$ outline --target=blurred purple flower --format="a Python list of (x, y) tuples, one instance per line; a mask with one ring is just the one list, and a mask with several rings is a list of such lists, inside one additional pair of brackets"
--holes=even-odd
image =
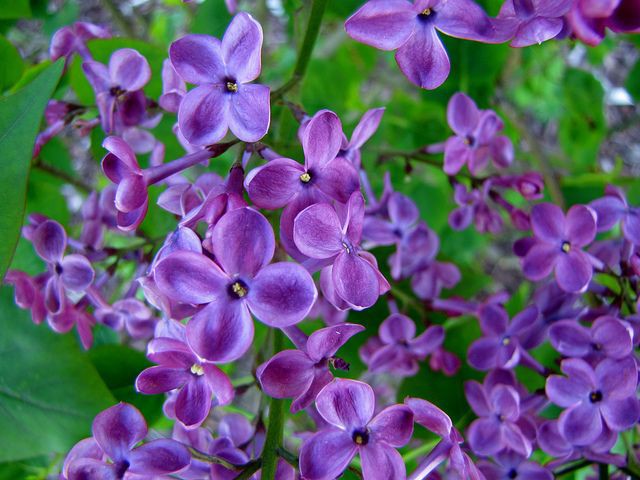
[(526, 458), (515, 452), (506, 451), (495, 454), (495, 463), (484, 461), (479, 463), (478, 467), (487, 480), (510, 480), (514, 479), (527, 480), (553, 480), (554, 476), (553, 472), (544, 467), (534, 462), (526, 461)]
[(357, 169), (361, 169), (361, 154), (360, 150), (365, 143), (371, 138), (378, 128), (385, 110), (385, 107), (368, 110), (362, 117), (356, 126), (349, 141), (343, 134), (343, 139), (340, 151), (337, 155), (350, 161)]
[(89, 51), (86, 44), (90, 40), (96, 38), (111, 38), (111, 33), (108, 28), (103, 27), (86, 22), (75, 22), (73, 25), (62, 27), (53, 34), (49, 50), (49, 54), (52, 62), (62, 57), (66, 57), (66, 63), (70, 61), (72, 55), (76, 53), (82, 57), (84, 61), (93, 59)]
[(608, 185), (605, 190), (605, 196), (590, 203), (589, 206), (597, 213), (597, 228), (598, 232), (611, 230), (619, 222), (625, 239), (635, 245), (640, 245), (640, 209), (628, 206), (626, 196), (622, 190), (614, 186)]
[(637, 0), (606, 0), (602, 1), (582, 0), (576, 0), (566, 18), (574, 35), (584, 42), (591, 46), (597, 45), (604, 39), (607, 27), (617, 33), (636, 33), (640, 31), (640, 13)]
[(571, 7), (573, 0), (506, 0), (499, 13), (497, 20), (504, 23), (503, 27), (512, 31), (513, 40), (511, 42), (511, 47), (524, 47), (541, 43), (557, 36), (563, 29), (563, 17)]

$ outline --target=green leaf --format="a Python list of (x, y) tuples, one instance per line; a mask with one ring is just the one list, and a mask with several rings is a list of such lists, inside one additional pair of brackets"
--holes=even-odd
[(115, 403), (115, 400), (72, 335), (60, 335), (53, 332), (45, 325), (34, 325), (26, 311), (21, 311), (14, 305), (10, 287), (3, 287), (0, 291), (0, 356), (3, 360), (0, 364), (0, 432), (0, 462), (14, 461), (54, 452), (63, 453), (81, 439), (90, 435), (90, 428), (93, 417), (102, 410)]
[(45, 108), (59, 80), (63, 66), (63, 61), (59, 61), (46, 69), (30, 84), (15, 94), (0, 100), (0, 150), (2, 154), (2, 175), (0, 179), (0, 232), (3, 232), (3, 240), (0, 244), (0, 278), (4, 278), (4, 274), (10, 263), (16, 246), (22, 222), (25, 205), (26, 188), (32, 150)]
[(24, 65), (21, 56), (15, 47), (4, 37), (0, 35), (0, 94), (16, 83), (20, 78), (24, 70)]
[(31, 10), (29, 0), (7, 0), (2, 2), (2, 8), (0, 8), (0, 19), (19, 19), (25, 17), (31, 17)]
[(152, 366), (143, 353), (121, 345), (102, 345), (92, 349), (89, 355), (98, 372), (113, 395), (117, 400), (132, 404), (138, 408), (151, 426), (162, 416), (162, 407), (164, 400), (164, 395), (145, 395), (137, 393), (134, 386), (136, 378), (141, 371)]

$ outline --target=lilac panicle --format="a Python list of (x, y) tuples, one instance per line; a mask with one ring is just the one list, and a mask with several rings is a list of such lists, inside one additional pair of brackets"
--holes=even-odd
[(570, 444), (581, 446), (589, 445), (599, 438), (605, 428), (618, 432), (632, 427), (640, 416), (640, 404), (636, 396), (638, 376), (636, 362), (631, 356), (622, 360), (604, 359), (594, 368), (580, 358), (568, 358), (561, 363), (561, 370), (567, 376), (552, 375), (547, 379), (546, 392), (550, 401), (565, 409), (559, 417), (558, 428)]
[(190, 251), (175, 251), (159, 261), (155, 268), (154, 278), (161, 292), (174, 300), (203, 307), (187, 325), (187, 337), (189, 345), (200, 357), (215, 362), (229, 362), (237, 359), (245, 353), (252, 343), (254, 330), (251, 313), (264, 323), (273, 327), (285, 327), (299, 322), (307, 315), (316, 299), (317, 292), (311, 276), (303, 267), (291, 262), (280, 262), (269, 265), (275, 250), (275, 240), (272, 228), (266, 218), (255, 210), (246, 207), (228, 211), (214, 227), (211, 236), (212, 249), (218, 264), (201, 254)]
[(566, 216), (558, 206), (548, 203), (543, 203), (534, 206), (531, 212), (531, 221), (535, 242), (527, 251), (522, 261), (523, 271), (526, 277), (532, 280), (541, 280), (554, 271), (556, 280), (559, 287), (567, 292), (574, 293), (584, 292), (588, 286), (593, 274), (592, 258), (586, 253), (582, 251), (582, 247), (586, 246), (594, 240), (596, 233), (596, 225), (597, 215), (592, 208), (581, 205), (576, 205), (570, 208)]
[(509, 35), (495, 28), (487, 15), (475, 2), (467, 0), (416, 0), (412, 3), (405, 0), (369, 0), (345, 22), (345, 28), (348, 35), (358, 41), (382, 50), (396, 50), (395, 58), (403, 74), (414, 84), (425, 89), (435, 89), (443, 83), (449, 75), (450, 63), (445, 49), (438, 35), (438, 31), (450, 36), (490, 43), (499, 43), (508, 39)]
[(193, 145), (212, 145), (221, 140), (229, 130), (242, 141), (256, 142), (267, 133), (270, 122), (270, 91), (268, 86), (250, 83), (261, 74), (261, 51), (263, 39), (262, 27), (250, 14), (242, 12), (234, 16), (221, 41), (208, 35), (193, 34), (184, 36), (170, 45), (169, 54), (174, 69), (184, 81), (197, 85), (184, 96), (178, 109), (178, 121), (182, 135)]
[(364, 200), (361, 192), (354, 192), (350, 198), (345, 212), (341, 217), (333, 206), (327, 203), (319, 203), (308, 207), (298, 214), (294, 223), (294, 238), (297, 248), (308, 257), (325, 261), (331, 265), (323, 269), (321, 281), (324, 296), (337, 307), (342, 309), (349, 308), (360, 310), (370, 307), (376, 302), (379, 296), (389, 290), (389, 284), (379, 271), (374, 257), (361, 249), (360, 244), (364, 214)]
[(399, 480), (405, 478), (405, 465), (396, 449), (408, 443), (413, 431), (413, 415), (409, 407), (402, 405), (393, 405), (384, 409), (374, 417), (375, 399), (373, 388), (362, 382), (345, 379), (335, 379), (320, 391), (316, 398), (316, 409), (329, 425), (304, 441), (300, 453), (300, 470), (302, 477), (311, 480), (329, 480), (340, 476), (358, 452), (361, 457), (363, 479), (370, 480), (381, 478)]
[(134, 478), (138, 476), (162, 476), (178, 472), (189, 466), (190, 454), (184, 446), (174, 440), (164, 439), (154, 440), (138, 446), (135, 446), (146, 437), (148, 431), (146, 423), (141, 413), (134, 406), (124, 403), (119, 403), (98, 414), (95, 418), (92, 427), (93, 437), (82, 441), (72, 449), (64, 465), (63, 474), (67, 480), (98, 479), (111, 479)]
[(257, 377), (265, 393), (276, 398), (294, 398), (291, 408), (292, 414), (309, 406), (315, 399), (319, 391), (334, 378), (329, 369), (329, 364), (339, 348), (343, 345), (354, 335), (364, 330), (364, 326), (345, 323), (340, 325), (323, 328), (316, 331), (310, 336), (304, 349), (298, 350), (285, 350), (278, 353), (268, 361), (260, 366), (257, 371)]
[(187, 344), (180, 340), (172, 338), (155, 338), (149, 343), (147, 351), (147, 358), (159, 364), (142, 371), (136, 380), (136, 390), (146, 394), (157, 394), (179, 389), (179, 393), (176, 399), (175, 408), (176, 417), (186, 428), (196, 428), (208, 417), (214, 395), (216, 405), (224, 405), (230, 403), (233, 398), (234, 391), (229, 379), (219, 368), (212, 364), (201, 360), (191, 350)]

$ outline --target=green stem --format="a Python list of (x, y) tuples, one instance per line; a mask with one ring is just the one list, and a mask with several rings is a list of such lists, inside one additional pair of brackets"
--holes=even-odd
[[(261, 480), (274, 480), (276, 472), (278, 456), (278, 449), (282, 446), (284, 427), (284, 400), (272, 398), (270, 404), (268, 422), (265, 443), (262, 455), (262, 469)], [(274, 354), (282, 350), (284, 346), (284, 337), (281, 330), (275, 328), (273, 343), (274, 347), (273, 352)]]
[(292, 78), (278, 89), (274, 91), (271, 97), (272, 102), (278, 100), (287, 92), (301, 81), (305, 74), (317, 39), (328, 0), (313, 0), (312, 6), (304, 38), (297, 59)]
[(242, 468), (242, 465), (235, 465), (219, 457), (206, 454), (192, 447), (188, 447), (189, 451), (194, 459), (201, 461), (205, 463), (222, 465), (225, 468), (232, 470), (238, 470)]
[[(234, 480), (247, 480), (251, 478), (260, 468), (262, 463), (260, 459), (256, 459), (244, 465), (242, 472)], [(265, 478), (264, 476), (261, 478)]]
[(601, 463), (598, 468), (599, 472), (599, 477), (598, 475), (599, 480), (609, 480), (609, 468), (607, 464), (603, 464)]
[(402, 458), (405, 464), (429, 453), (439, 443), (441, 439), (439, 437), (438, 439), (430, 442), (425, 443), (419, 447), (408, 452), (402, 456)]
[(40, 170), (60, 179), (67, 183), (68, 183), (87, 193), (91, 192), (93, 189), (91, 185), (71, 175), (66, 172), (55, 167), (51, 165), (43, 163), (41, 159), (39, 158), (32, 163), (32, 167), (36, 169)]
[(554, 473), (554, 478), (558, 478), (568, 474), (584, 468), (592, 464), (589, 460), (584, 460), (579, 462), (558, 471)]

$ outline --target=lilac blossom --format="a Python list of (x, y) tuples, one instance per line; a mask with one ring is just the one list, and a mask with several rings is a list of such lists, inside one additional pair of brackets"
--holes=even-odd
[(95, 316), (97, 321), (116, 330), (121, 330), (124, 328), (131, 337), (135, 339), (147, 338), (152, 336), (155, 326), (155, 320), (150, 309), (143, 303), (134, 298), (127, 298), (114, 302), (112, 306), (104, 305), (96, 309)]
[(34, 324), (41, 324), (48, 314), (45, 303), (44, 286), (45, 286), (49, 275), (47, 273), (32, 277), (24, 272), (16, 270), (9, 270), (6, 275), (4, 281), (5, 283), (13, 285), (14, 289), (14, 300), (16, 305), (22, 309), (29, 310)]
[(348, 35), (357, 41), (370, 45), (381, 50), (396, 50), (395, 59), (404, 75), (414, 84), (425, 89), (435, 89), (443, 83), (449, 75), (450, 67), (449, 58), (437, 32), (438, 31), (450, 36), (489, 43), (501, 43), (509, 37), (496, 29), (484, 11), (474, 2), (466, 0), (443, 1), (439, 0), (417, 0), (413, 3), (405, 0), (371, 0), (366, 3), (346, 21), (345, 26)]
[(364, 214), (364, 200), (361, 192), (354, 192), (350, 198), (342, 219), (333, 206), (327, 203), (318, 203), (306, 208), (296, 218), (294, 224), (294, 238), (296, 245), (301, 252), (309, 257), (326, 261), (330, 266), (324, 268), (321, 277), (321, 285), (326, 298), (339, 308), (350, 308), (361, 310), (372, 306), (377, 300), (379, 296), (389, 290), (389, 284), (379, 271), (375, 259), (371, 254), (362, 250), (359, 244), (361, 239)]
[(479, 455), (485, 456), (493, 455), (506, 448), (510, 449), (528, 458), (532, 451), (531, 440), (526, 436), (518, 422), (521, 416), (521, 398), (517, 390), (513, 386), (502, 384), (489, 384), (484, 386), (474, 381), (467, 381), (465, 385), (465, 393), (468, 403), (479, 418), (470, 425), (467, 435), (472, 450)]
[(594, 210), (582, 205), (575, 205), (568, 210), (566, 217), (558, 206), (548, 203), (543, 203), (534, 206), (531, 212), (531, 221), (535, 242), (527, 251), (522, 261), (523, 271), (526, 277), (532, 280), (541, 280), (554, 271), (556, 280), (560, 288), (571, 293), (577, 293), (585, 291), (593, 275), (593, 259), (580, 249), (592, 242), (596, 234), (596, 222), (597, 216)]
[(524, 47), (541, 43), (557, 36), (563, 28), (563, 17), (572, 6), (573, 0), (506, 0), (499, 13), (498, 20), (503, 22), (503, 29), (511, 29), (513, 38), (511, 42), (511, 47)]
[(92, 427), (93, 437), (82, 441), (70, 452), (70, 461), (66, 461), (63, 472), (67, 480), (79, 480), (89, 478), (122, 479), (148, 478), (148, 476), (160, 476), (178, 472), (189, 466), (190, 454), (184, 446), (173, 440), (159, 439), (137, 446), (136, 445), (147, 436), (147, 425), (141, 413), (134, 407), (125, 403), (119, 403), (98, 414), (95, 418)]
[(633, 350), (633, 331), (631, 326), (614, 317), (607, 316), (597, 318), (589, 329), (574, 320), (562, 320), (555, 323), (549, 328), (549, 339), (554, 348), (563, 355), (570, 357), (580, 357), (590, 360), (606, 358), (621, 359), (630, 355)]
[(311, 334), (304, 348), (299, 350), (285, 350), (278, 353), (265, 363), (258, 367), (256, 374), (264, 392), (275, 398), (294, 398), (290, 412), (294, 413), (309, 406), (317, 396), (319, 391), (333, 379), (333, 375), (329, 369), (329, 365), (340, 366), (335, 355), (338, 349), (342, 346), (354, 335), (364, 330), (364, 326), (346, 323), (339, 325), (320, 329)]
[(52, 37), (49, 49), (49, 54), (52, 61), (54, 61), (65, 56), (67, 63), (75, 52), (85, 60), (92, 60), (91, 54), (88, 49), (86, 43), (90, 40), (96, 38), (111, 38), (111, 32), (107, 28), (86, 22), (76, 22), (70, 26), (65, 26), (56, 31)]
[(267, 133), (270, 122), (270, 87), (250, 83), (261, 74), (261, 51), (263, 39), (262, 26), (250, 15), (243, 12), (234, 16), (221, 41), (208, 35), (187, 35), (172, 43), (169, 52), (172, 65), (182, 79), (197, 86), (185, 95), (179, 106), (178, 117), (180, 131), (189, 142), (195, 145), (212, 145), (222, 139), (229, 130), (242, 141), (256, 142)]
[(503, 227), (503, 221), (500, 215), (489, 206), (489, 202), (491, 194), (492, 183), (491, 179), (484, 181), (481, 187), (468, 190), (466, 186), (457, 182), (454, 187), (454, 200), (458, 207), (449, 214), (449, 224), (452, 229), (461, 231), (465, 229), (473, 222), (476, 230), (482, 233), (499, 233)]
[(187, 92), (186, 85), (185, 83), (175, 70), (169, 59), (165, 59), (163, 63), (162, 74), (162, 94), (158, 101), (159, 105), (165, 110), (172, 113), (177, 113), (181, 102)]
[(496, 113), (490, 110), (479, 110), (473, 100), (465, 94), (459, 92), (452, 96), (448, 104), (447, 117), (449, 125), (455, 134), (446, 141), (444, 152), (444, 172), (449, 175), (456, 175), (466, 163), (472, 175), (476, 175), (487, 166), (488, 161), (491, 157), (495, 165), (500, 168), (508, 167), (512, 163), (514, 154), (512, 144), (508, 137), (497, 134), (505, 127)]
[(405, 468), (402, 458), (396, 449), (405, 445), (410, 440), (413, 430), (413, 414), (406, 405), (393, 405), (384, 409), (374, 417), (375, 401), (374, 390), (368, 385), (359, 381), (344, 379), (336, 379), (321, 390), (316, 399), (316, 408), (328, 425), (303, 443), (300, 453), (300, 472), (303, 478), (310, 480), (326, 480), (338, 478), (358, 452), (361, 456), (363, 479), (370, 480), (381, 478), (396, 480), (405, 478)]
[(562, 434), (571, 444), (583, 446), (588, 445), (598, 439), (606, 426), (615, 433), (632, 427), (640, 416), (640, 404), (636, 396), (636, 390), (638, 377), (636, 363), (633, 358), (628, 357), (622, 360), (604, 359), (594, 369), (582, 359), (574, 358), (564, 360), (561, 365), (561, 370), (567, 376), (552, 375), (547, 379), (546, 392), (550, 401), (565, 409), (560, 416), (558, 426)]
[(129, 126), (138, 124), (146, 112), (146, 100), (141, 90), (148, 82), (152, 74), (147, 60), (134, 49), (121, 49), (114, 52), (110, 58), (108, 66), (92, 60), (85, 61), (82, 65), (85, 74), (96, 94), (96, 103), (99, 110), (102, 127), (107, 134), (114, 132), (118, 123)]
[(598, 45), (604, 38), (607, 28), (617, 33), (637, 33), (640, 29), (640, 19), (637, 0), (610, 0), (595, 2), (587, 0), (576, 0), (566, 17), (571, 29), (571, 33), (590, 46)]
[(515, 452), (510, 451), (506, 451), (495, 454), (495, 464), (486, 461), (478, 463), (478, 467), (487, 480), (508, 480), (517, 478), (523, 480), (554, 480), (553, 472), (535, 462), (527, 461), (525, 457)]
[(425, 300), (434, 300), (438, 298), (443, 288), (452, 288), (460, 281), (461, 277), (460, 271), (454, 263), (434, 261), (425, 265), (412, 275), (411, 284), (412, 289), (418, 298)]
[(536, 328), (539, 314), (538, 308), (534, 305), (530, 306), (518, 314), (509, 323), (509, 317), (503, 307), (493, 304), (488, 304), (481, 307), (478, 313), (480, 326), (484, 336), (472, 343), (468, 352), (468, 361), (470, 365), (479, 370), (489, 370), (495, 368), (513, 368), (523, 360), (534, 361), (521, 346), (521, 338), (525, 338), (531, 328)]
[(611, 229), (619, 222), (625, 239), (633, 244), (640, 244), (640, 209), (628, 206), (626, 196), (622, 190), (616, 187), (610, 185), (605, 188), (605, 196), (590, 203), (590, 207), (597, 213), (597, 227), (598, 231), (607, 231)]
[(237, 359), (245, 353), (252, 343), (254, 328), (250, 313), (271, 327), (286, 327), (299, 322), (307, 315), (316, 299), (317, 292), (311, 276), (302, 266), (289, 262), (280, 262), (269, 265), (275, 250), (275, 237), (267, 219), (255, 210), (246, 207), (230, 211), (219, 220), (212, 232), (211, 245), (218, 264), (201, 254), (189, 251), (175, 251), (157, 263), (154, 277), (161, 292), (175, 300), (204, 307), (188, 322), (187, 337), (190, 347), (202, 358), (216, 362), (229, 362)]
[(430, 354), (440, 347), (444, 339), (444, 329), (440, 326), (431, 326), (417, 337), (415, 324), (412, 320), (404, 315), (396, 313), (391, 315), (384, 320), (380, 326), (378, 336), (380, 345), (373, 352), (366, 355), (363, 359), (371, 373), (389, 372), (395, 375), (412, 376), (419, 371), (419, 362), (425, 359)]
[(357, 169), (361, 169), (361, 154), (360, 150), (365, 143), (371, 138), (378, 128), (385, 110), (385, 107), (368, 110), (362, 117), (356, 126), (349, 141), (344, 135), (341, 148), (337, 156), (344, 158), (350, 161)]

